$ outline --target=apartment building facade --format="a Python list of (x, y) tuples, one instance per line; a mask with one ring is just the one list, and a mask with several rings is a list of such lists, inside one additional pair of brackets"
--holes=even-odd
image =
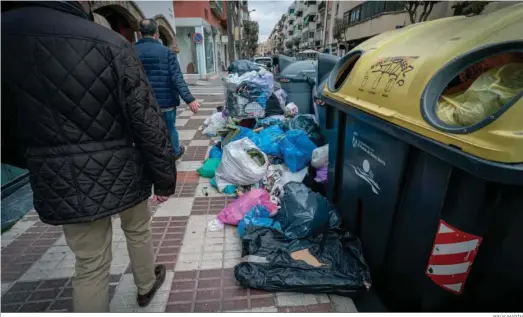
[[(288, 11), (275, 26), (269, 38), (271, 54), (288, 54), (292, 55), (297, 52), (309, 49), (341, 56), (362, 42), (374, 36), (389, 30), (405, 27), (411, 23), (404, 1), (345, 1), (335, 0), (313, 1), (302, 1), (296, 0), (291, 5)], [(454, 11), (452, 7), (457, 1), (443, 1), (435, 4), (427, 19), (428, 21), (454, 15)], [(511, 1), (496, 1), (488, 4), (482, 13), (488, 13), (516, 3)], [(345, 22), (345, 31), (340, 39), (334, 38), (336, 20)], [(284, 39), (283, 50), (279, 42), (282, 35)], [(418, 16), (422, 13), (423, 8), (419, 7), (417, 12)], [(289, 26), (293, 26), (292, 32), (289, 32)], [(298, 31), (301, 37), (295, 36)]]

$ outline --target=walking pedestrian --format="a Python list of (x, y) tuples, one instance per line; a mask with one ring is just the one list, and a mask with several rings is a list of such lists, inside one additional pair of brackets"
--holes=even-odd
[(161, 108), (165, 122), (169, 131), (177, 161), (185, 153), (185, 147), (179, 144), (179, 136), (175, 125), (176, 121), (176, 109), (180, 104), (180, 97), (187, 103), (193, 113), (197, 113), (200, 105), (191, 94), (185, 81), (176, 56), (170, 49), (159, 42), (159, 32), (157, 23), (152, 19), (145, 19), (140, 22), (140, 30), (142, 37), (136, 44), (140, 59), (142, 63), (157, 100)]
[(66, 241), (76, 258), (75, 273), (72, 279), (74, 311), (79, 312), (109, 312), (109, 291), (112, 237), (111, 216), (119, 215), (123, 231), (126, 237), (132, 271), (137, 289), (137, 301), (140, 306), (147, 306), (166, 278), (166, 268), (162, 265), (155, 266), (147, 202), (153, 183), (155, 192), (164, 201), (174, 192), (176, 183), (176, 166), (168, 131), (162, 118), (161, 112), (132, 44), (113, 31), (92, 22), (93, 16), (88, 2), (20, 2), (15, 9), (2, 13), (1, 39), (2, 43), (2, 162), (29, 169), (35, 209), (44, 223), (63, 226)]

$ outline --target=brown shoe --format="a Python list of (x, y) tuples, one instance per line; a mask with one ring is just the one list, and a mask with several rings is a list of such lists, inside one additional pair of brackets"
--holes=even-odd
[(153, 286), (153, 287), (147, 294), (141, 295), (138, 294), (137, 299), (138, 304), (140, 307), (144, 307), (148, 306), (154, 297), (154, 296), (160, 287), (161, 287), (165, 280), (166, 274), (166, 270), (165, 266), (160, 264), (155, 267), (155, 270), (156, 280)]
[(175, 160), (177, 161), (184, 155), (185, 151), (185, 148), (182, 144), (180, 147), (180, 153), (177, 155), (175, 155)]

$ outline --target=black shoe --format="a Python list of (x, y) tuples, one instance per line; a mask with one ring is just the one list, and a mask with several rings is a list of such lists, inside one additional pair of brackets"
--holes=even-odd
[(154, 297), (154, 296), (160, 287), (161, 287), (165, 280), (166, 276), (166, 269), (164, 265), (157, 265), (155, 268), (156, 281), (155, 282), (152, 289), (146, 294), (142, 295), (138, 294), (137, 299), (138, 304), (140, 307), (144, 307), (148, 306)]
[(180, 153), (177, 155), (175, 155), (176, 162), (177, 161), (184, 155), (185, 151), (185, 148), (182, 144), (179, 149), (180, 149)]

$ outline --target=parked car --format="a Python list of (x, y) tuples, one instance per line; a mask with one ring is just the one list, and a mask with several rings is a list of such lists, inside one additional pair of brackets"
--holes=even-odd
[(254, 63), (255, 63), (262, 67), (266, 69), (271, 70), (272, 66), (272, 58), (270, 57), (256, 57), (253, 59)]

